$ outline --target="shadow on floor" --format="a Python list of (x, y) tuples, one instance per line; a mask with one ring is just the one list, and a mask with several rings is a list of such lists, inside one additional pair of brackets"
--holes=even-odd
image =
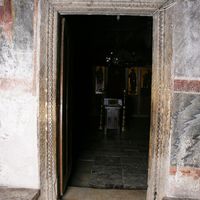
[(147, 175), (148, 153), (149, 131), (149, 118), (134, 118), (125, 132), (120, 135), (113, 131), (108, 132), (107, 136), (104, 135), (102, 131), (96, 131), (90, 132), (84, 140), (83, 145), (82, 145), (76, 161), (73, 167), (73, 172), (70, 181), (69, 186), (84, 187), (97, 188), (106, 189), (129, 189), (146, 190), (147, 186)]

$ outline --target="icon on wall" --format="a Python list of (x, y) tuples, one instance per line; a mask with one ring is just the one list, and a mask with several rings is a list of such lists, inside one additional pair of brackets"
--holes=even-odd
[(138, 91), (138, 69), (136, 67), (132, 67), (128, 69), (128, 94), (131, 95), (136, 95)]
[(141, 88), (148, 89), (152, 88), (151, 87), (151, 69), (146, 68), (142, 68), (141, 71)]
[(151, 69), (146, 68), (142, 68), (141, 70), (141, 74), (140, 89), (141, 87), (140, 91), (141, 90), (140, 92), (142, 96), (150, 96), (151, 94), (151, 75), (152, 77), (151, 73), (152, 75)]
[(98, 66), (96, 67), (95, 80), (95, 93), (98, 94), (102, 94), (104, 92), (105, 86), (105, 67), (103, 66)]

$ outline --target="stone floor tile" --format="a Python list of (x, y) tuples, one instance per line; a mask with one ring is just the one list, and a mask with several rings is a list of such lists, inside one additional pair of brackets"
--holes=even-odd
[(102, 168), (100, 165), (98, 169), (96, 166), (96, 172), (94, 169), (92, 172), (91, 179), (89, 185), (90, 187), (99, 188), (123, 188), (122, 176), (122, 172), (121, 168), (116, 168), (112, 167), (110, 168), (106, 167)]
[(62, 200), (145, 200), (146, 198), (146, 191), (144, 190), (125, 190), (107, 189), (101, 189), (87, 188), (73, 187), (69, 187), (65, 195)]
[[(75, 182), (77, 186), (83, 186), (101, 188), (126, 188), (131, 189), (140, 188), (146, 188), (147, 183), (147, 179), (148, 153), (148, 129), (142, 130), (141, 132), (141, 126), (139, 129), (136, 122), (135, 128), (131, 130), (127, 130), (124, 134), (118, 135), (114, 132), (110, 132), (106, 137), (102, 132), (93, 132), (92, 135), (85, 138), (84, 145), (82, 146), (78, 160), (82, 162), (75, 170), (72, 179), (77, 179)], [(83, 163), (88, 161), (90, 164)], [(82, 175), (81, 176), (81, 172), (86, 174)]]
[(128, 174), (124, 175), (123, 176), (123, 182), (124, 188), (129, 189), (147, 189), (147, 176), (145, 175), (129, 175), (131, 174), (127, 175)]
[(121, 161), (120, 157), (102, 156), (97, 156), (95, 159), (94, 165), (95, 163), (95, 165), (104, 166), (121, 166)]

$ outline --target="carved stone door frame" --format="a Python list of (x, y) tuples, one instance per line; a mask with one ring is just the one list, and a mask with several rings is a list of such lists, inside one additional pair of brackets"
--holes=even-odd
[(35, 36), (36, 40), (35, 52), (37, 60), (37, 65), (39, 73), (39, 91), (38, 89), (39, 101), (38, 132), (40, 152), (40, 172), (41, 194), (40, 199), (45, 200), (57, 200), (57, 186), (58, 182), (57, 175), (57, 115), (56, 111), (57, 101), (56, 97), (57, 91), (57, 54), (58, 20), (59, 15), (81, 14), (86, 15), (90, 14), (101, 15), (112, 15), (149, 16), (153, 16), (153, 56), (152, 79), (151, 121), (149, 153), (148, 186), (147, 200), (159, 199), (164, 192), (163, 185), (165, 181), (164, 178), (167, 173), (169, 162), (168, 142), (170, 137), (171, 117), (172, 75), (171, 65), (172, 57), (170, 49), (172, 45), (172, 31), (170, 28), (170, 16), (166, 10), (169, 0), (163, 4), (164, 0), (142, 0), (138, 1), (134, 0), (92, 0), (39, 0), (36, 10)]

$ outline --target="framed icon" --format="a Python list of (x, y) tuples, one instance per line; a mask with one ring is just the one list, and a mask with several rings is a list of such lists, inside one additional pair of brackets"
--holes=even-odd
[(138, 92), (138, 68), (136, 67), (130, 67), (132, 68), (128, 68), (128, 75), (127, 73), (128, 81), (128, 95), (136, 95)]
[(103, 94), (105, 89), (105, 70), (106, 70), (104, 66), (96, 66), (95, 75), (95, 93), (98, 94)]

